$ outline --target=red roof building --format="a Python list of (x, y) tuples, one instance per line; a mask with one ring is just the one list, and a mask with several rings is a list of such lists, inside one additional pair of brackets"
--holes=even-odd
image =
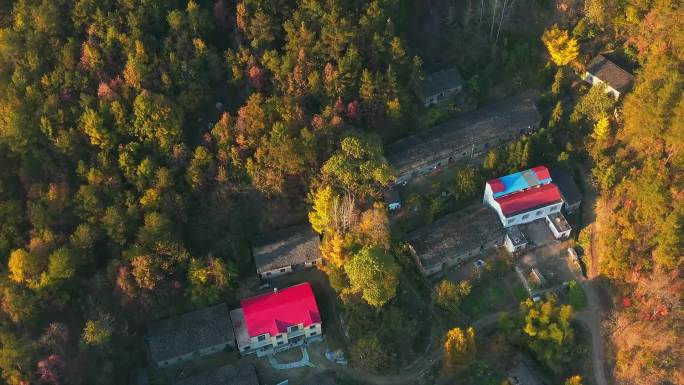
[(500, 205), (502, 213), (507, 217), (513, 216), (523, 212), (532, 211), (536, 209), (563, 202), (560, 191), (555, 184), (550, 183), (541, 186), (504, 196), (500, 198), (495, 198), (495, 201)]
[(244, 319), (250, 338), (265, 334), (273, 336), (288, 332), (288, 327), (299, 325), (308, 326), (321, 323), (321, 319), (319, 311), (310, 283), (306, 282), (274, 292), (242, 300), (241, 305), (244, 315)]

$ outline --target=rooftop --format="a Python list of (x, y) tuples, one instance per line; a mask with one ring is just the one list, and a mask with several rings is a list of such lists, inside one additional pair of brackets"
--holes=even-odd
[(527, 170), (511, 174), (501, 177), (493, 179), (487, 182), (491, 187), (495, 198), (534, 187), (543, 184), (551, 183), (551, 177), (548, 169), (544, 166), (539, 166)]
[(582, 195), (577, 184), (572, 176), (563, 170), (559, 169), (552, 169), (551, 172), (553, 182), (557, 185), (561, 192), (564, 201), (571, 205), (581, 202), (582, 198)]
[(527, 243), (527, 239), (525, 235), (520, 229), (519, 227), (514, 225), (507, 228), (506, 227), (506, 232), (513, 245), (513, 246), (517, 246), (526, 244)]
[(630, 73), (619, 66), (602, 54), (599, 54), (590, 62), (587, 68), (587, 72), (588, 72), (621, 93), (622, 92), (629, 88), (633, 82), (634, 76)]
[(149, 327), (147, 336), (152, 359), (157, 363), (205, 348), (233, 341), (233, 331), (226, 304), (222, 304), (187, 313), (171, 318), (158, 321)]
[(175, 382), (174, 385), (259, 385), (259, 382), (254, 365), (242, 363), (234, 366), (230, 365), (223, 366), (215, 370), (207, 372), (183, 379)]
[(257, 237), (252, 240), (252, 248), (258, 273), (264, 272), (281, 268), (287, 266), (318, 260), (321, 258), (320, 247), (320, 239), (318, 234), (312, 230), (309, 225), (300, 225), (283, 229)]
[(550, 220), (553, 224), (556, 229), (559, 233), (571, 230), (571, 228), (565, 217), (564, 217), (562, 213), (558, 212), (559, 213), (555, 213), (548, 216)]
[(538, 125), (541, 120), (541, 116), (534, 103), (529, 97), (524, 94), (504, 100), (464, 114), (456, 118), (390, 144), (386, 148), (386, 158), (396, 171), (398, 175), (404, 175), (422, 168), (460, 152), (470, 150), (474, 144), (494, 143), (495, 139), (518, 134), (522, 131)]
[(448, 258), (474, 249), (499, 238), (503, 238), (503, 230), (494, 211), (487, 207), (478, 204), (476, 207), (471, 207), (446, 216), (409, 234), (408, 241), (415, 251), (425, 268), (439, 264)]
[(310, 283), (306, 282), (291, 287), (242, 300), (241, 304), (248, 333), (252, 337), (268, 333), (273, 336), (287, 332), (287, 328), (294, 325), (303, 324), (305, 328), (313, 323), (320, 323), (321, 319), (317, 304)]
[(523, 212), (531, 211), (554, 204), (563, 202), (560, 191), (556, 185), (552, 183), (548, 183), (540, 186), (531, 188), (523, 191), (510, 194), (494, 199), (501, 207), (502, 212), (507, 218)]
[(446, 90), (463, 86), (463, 80), (457, 68), (451, 68), (435, 72), (425, 77), (425, 78), (421, 84), (420, 92), (422, 97), (430, 97)]

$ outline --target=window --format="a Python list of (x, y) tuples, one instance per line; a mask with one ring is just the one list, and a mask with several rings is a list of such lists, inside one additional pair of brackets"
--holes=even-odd
[(529, 216), (529, 214), (526, 214), (522, 216), (522, 218), (523, 220), (528, 218)]
[(313, 323), (312, 326), (311, 324), (309, 328), (311, 329), (315, 329), (316, 327), (315, 323), (314, 325)]
[(541, 215), (543, 212), (543, 210), (538, 210), (536, 213), (537, 216)]
[(286, 268), (282, 268), (281, 267), (280, 272), (285, 272), (286, 270)]
[(311, 332), (310, 336), (314, 336), (317, 335), (317, 332), (313, 331), (315, 332)]
[(259, 336), (258, 336), (257, 340), (260, 342), (265, 340), (266, 339), (266, 335), (261, 335)]
[(284, 344), (286, 342), (282, 341), (278, 341), (277, 344), (279, 346)]
[(295, 325), (296, 326), (291, 326), (290, 328), (290, 332), (295, 332), (299, 330), (299, 326)]
[(266, 276), (270, 276), (272, 273), (273, 272), (268, 272), (267, 271)]
[(276, 336), (276, 339), (280, 339), (284, 336), (281, 334), (280, 334)]

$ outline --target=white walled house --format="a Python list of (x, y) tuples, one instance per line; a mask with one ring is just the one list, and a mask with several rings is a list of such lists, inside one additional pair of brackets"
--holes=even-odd
[(283, 229), (254, 238), (251, 243), (258, 275), (263, 279), (273, 278), (290, 273), (295, 270), (313, 267), (322, 263), (322, 256), (320, 250), (320, 239), (318, 234), (312, 230), (309, 225), (301, 225)]
[(634, 76), (610, 60), (604, 54), (599, 54), (591, 61), (582, 77), (586, 82), (594, 86), (599, 85), (605, 85), (607, 94), (608, 92), (617, 100), (630, 88), (634, 80)]
[(306, 282), (291, 287), (258, 296), (245, 299), (241, 301), (241, 308), (235, 309), (230, 312), (239, 352), (243, 355), (256, 353), (258, 357), (289, 349), (296, 346), (322, 339), (322, 321), (310, 283)]
[(557, 186), (553, 183), (548, 169), (542, 165), (531, 169), (497, 178), (491, 180), (486, 183), (483, 203), (491, 207), (496, 211), (503, 226), (507, 227), (524, 224), (540, 219), (552, 214), (559, 213), (563, 204), (561, 193)]

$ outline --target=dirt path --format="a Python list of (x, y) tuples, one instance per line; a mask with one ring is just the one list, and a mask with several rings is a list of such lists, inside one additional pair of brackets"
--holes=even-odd
[(579, 282), (587, 296), (587, 308), (577, 313), (577, 319), (580, 320), (591, 333), (592, 351), (592, 364), (594, 375), (596, 385), (609, 385), (608, 377), (606, 374), (606, 367), (605, 348), (603, 331), (601, 323), (605, 314), (605, 309), (601, 306), (601, 302), (594, 287), (595, 283), (582, 278)]

